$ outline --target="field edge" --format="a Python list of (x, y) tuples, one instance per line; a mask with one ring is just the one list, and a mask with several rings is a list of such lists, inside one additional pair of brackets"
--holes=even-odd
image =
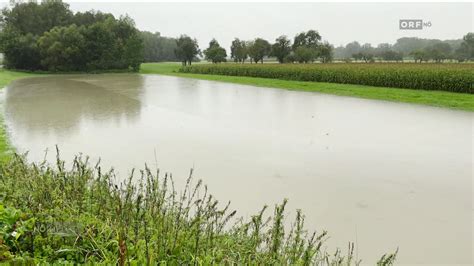
[(474, 112), (474, 94), (446, 92), (442, 91), (415, 90), (409, 89), (381, 87), (347, 84), (343, 84), (318, 82), (293, 81), (276, 79), (234, 76), (186, 73), (177, 72), (182, 64), (171, 62), (164, 63), (143, 63), (139, 73), (144, 74), (157, 74), (214, 81), (224, 82), (261, 87), (265, 87), (283, 89), (295, 91), (315, 92), (341, 96), (346, 96), (367, 99), (416, 104), (445, 108), (456, 110)]

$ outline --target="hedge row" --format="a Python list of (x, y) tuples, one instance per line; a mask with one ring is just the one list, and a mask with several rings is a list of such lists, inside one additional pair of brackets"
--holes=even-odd
[(348, 84), (355, 84), (382, 87), (390, 87), (429, 90), (436, 90), (467, 93), (474, 93), (473, 82), (474, 84), (474, 64), (420, 64), (406, 63), (354, 64), (335, 63), (331, 64), (247, 64), (243, 65), (239, 64), (217, 64), (195, 65), (181, 68), (179, 72), (190, 73), (255, 77), (303, 81), (324, 82)]

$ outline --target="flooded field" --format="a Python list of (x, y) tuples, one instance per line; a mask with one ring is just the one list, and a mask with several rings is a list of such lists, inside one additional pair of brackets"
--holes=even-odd
[(156, 75), (113, 74), (109, 75), (78, 75), (32, 78), (15, 81), (3, 93), (4, 117), (13, 146), (21, 152), (29, 151), (28, 159), (40, 162), (48, 149), (47, 159), (55, 160), (54, 145), (59, 145), (62, 158), (68, 160), (78, 153), (89, 155), (94, 163), (101, 157), (103, 165), (115, 168), (121, 177), (126, 177), (132, 168), (142, 168), (144, 163), (173, 174), (179, 188), (187, 177), (190, 168), (195, 168), (195, 177), (202, 179), (212, 193), (224, 203), (229, 200), (241, 216), (253, 215), (265, 204), (272, 206), (285, 198), (289, 199), (288, 209), (294, 216), (296, 207), (302, 209), (306, 216), (306, 226), (312, 230), (329, 230), (328, 245), (345, 249), (349, 240), (357, 243), (357, 256), (367, 262), (375, 261), (381, 254), (400, 248), (398, 263), (472, 264), (473, 232), (472, 181), (473, 113), (438, 108), (256, 87)]

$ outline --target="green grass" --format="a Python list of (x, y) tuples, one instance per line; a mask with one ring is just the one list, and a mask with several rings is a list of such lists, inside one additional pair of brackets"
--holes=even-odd
[(263, 87), (270, 87), (291, 90), (315, 92), (344, 96), (348, 96), (360, 98), (419, 104), (474, 112), (474, 94), (457, 93), (438, 91), (432, 91), (392, 88), (357, 85), (317, 82), (293, 81), (263, 78), (229, 76), (186, 73), (178, 73), (181, 64), (177, 63), (146, 63), (141, 66), (140, 73), (147, 74), (159, 74), (216, 81), (226, 82)]
[[(86, 158), (76, 157), (72, 164), (67, 164), (59, 158), (58, 151), (57, 164), (50, 165), (44, 162), (35, 164), (28, 163), (24, 157), (16, 155), (6, 162), (0, 162), (0, 262), (15, 265), (73, 265), (85, 263), (92, 265), (259, 265), (359, 265), (353, 242), (344, 250), (329, 248), (324, 244), (328, 234), (324, 231), (305, 230), (304, 215), (298, 210), (290, 228), (286, 226), (286, 200), (274, 207), (272, 215), (266, 206), (248, 219), (241, 219), (227, 204), (219, 203), (201, 181), (193, 182), (191, 172), (181, 193), (176, 191), (171, 175), (162, 175), (146, 168), (118, 185), (113, 171), (105, 171), (98, 165), (88, 164)], [(395, 253), (382, 256), (376, 265), (393, 265), (398, 249)]]
[(12, 81), (21, 78), (36, 76), (39, 74), (30, 73), (26, 72), (14, 71), (12, 71), (0, 68), (0, 88), (2, 88), (9, 84)]
[[(11, 71), (3, 69), (0, 69), (0, 89), (2, 89), (12, 81), (18, 79), (28, 77), (36, 76), (38, 74), (27, 73), (25, 72)], [(0, 114), (0, 161), (6, 160), (11, 153), (12, 149), (8, 142), (7, 137), (3, 123), (3, 114)]]

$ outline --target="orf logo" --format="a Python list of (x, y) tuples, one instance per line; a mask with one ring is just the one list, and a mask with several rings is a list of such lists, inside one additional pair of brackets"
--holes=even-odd
[(399, 22), (399, 29), (402, 30), (422, 30), (423, 28), (423, 26), (428, 27), (432, 26), (431, 25), (431, 22), (427, 22), (423, 23), (423, 20), (419, 19), (400, 19)]

